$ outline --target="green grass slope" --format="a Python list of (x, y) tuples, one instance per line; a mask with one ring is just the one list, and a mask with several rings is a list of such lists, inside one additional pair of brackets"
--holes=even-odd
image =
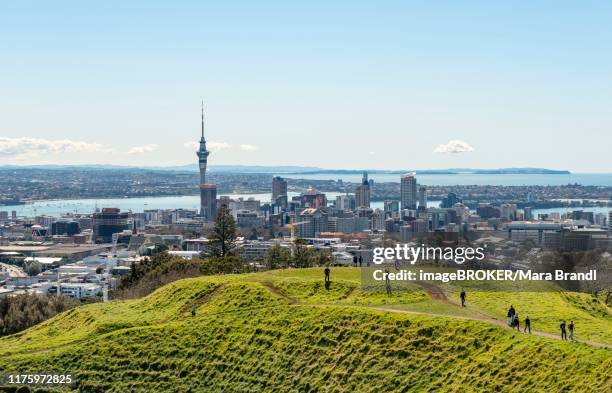
[[(87, 392), (261, 392), (345, 392), (399, 392), (528, 391), (607, 392), (612, 389), (612, 350), (516, 333), (482, 321), (381, 311), (372, 306), (402, 310), (419, 309), (435, 303), (424, 290), (391, 295), (362, 291), (357, 269), (333, 269), (331, 290), (323, 288), (320, 268), (189, 279), (169, 284), (144, 299), (79, 307), (19, 334), (0, 339), (0, 369), (4, 372), (73, 372), (78, 382), (71, 389)], [(190, 316), (193, 303), (197, 309), (196, 317)]]

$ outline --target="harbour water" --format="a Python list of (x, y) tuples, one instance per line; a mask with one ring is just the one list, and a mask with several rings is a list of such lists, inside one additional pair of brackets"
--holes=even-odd
[[(22, 205), (16, 205), (0, 206), (0, 211), (15, 212), (20, 217), (26, 216), (30, 217), (44, 215), (58, 217), (66, 213), (89, 214), (93, 212), (98, 208), (109, 207), (115, 207), (125, 211), (140, 212), (150, 209), (199, 209), (199, 195), (184, 196), (156, 197), (130, 198), (88, 199), (54, 200), (38, 201)], [(259, 194), (229, 194), (232, 199), (242, 198), (247, 199), (251, 197), (264, 203), (269, 202), (271, 197), (269, 193)], [(556, 208), (534, 209), (533, 214), (548, 213), (557, 212), (562, 214), (576, 209)], [(611, 208), (606, 207), (589, 207), (582, 210), (606, 214)], [(325, 192), (329, 201), (333, 200), (342, 193), (335, 192)], [(384, 201), (373, 201), (370, 207), (383, 209)], [(439, 207), (440, 200), (428, 200), (428, 207)], [(289, 199), (299, 193), (289, 192)]]

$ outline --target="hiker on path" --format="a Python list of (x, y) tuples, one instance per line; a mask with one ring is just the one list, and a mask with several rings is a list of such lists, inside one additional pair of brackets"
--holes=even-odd
[(560, 325), (561, 335), (561, 339), (563, 340), (567, 340), (567, 338), (566, 323), (564, 319)]
[(196, 308), (195, 304), (196, 303), (192, 304), (191, 313), (193, 318), (194, 316), (195, 318), (196, 312)]
[(573, 341), (574, 339), (574, 322), (572, 321), (570, 321), (569, 328), (569, 339)]
[(327, 266), (324, 271), (325, 277), (325, 283), (330, 282), (330, 268)]
[(528, 315), (525, 319), (525, 325), (524, 332), (526, 333), (528, 331), (530, 335), (531, 333), (531, 325), (529, 316)]
[(514, 330), (514, 326), (520, 333), (520, 322), (519, 315), (517, 314), (515, 314), (513, 318), (513, 328)]
[(513, 306), (511, 305), (509, 310), (508, 311), (507, 315), (508, 321), (508, 326), (513, 326), (514, 316), (516, 313), (516, 312)]
[(462, 307), (466, 307), (465, 305), (466, 297), (466, 293), (463, 289), (461, 293), (460, 292), (461, 305)]
[(387, 295), (391, 295), (392, 291), (391, 287), (391, 283), (389, 277), (389, 269), (387, 268), (385, 268), (385, 283)]

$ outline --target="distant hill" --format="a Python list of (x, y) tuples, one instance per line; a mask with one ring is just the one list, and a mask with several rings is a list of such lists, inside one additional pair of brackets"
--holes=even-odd
[[(239, 165), (209, 165), (208, 170), (214, 173), (246, 173), (279, 174), (303, 174), (307, 175), (318, 174), (360, 174), (365, 171), (371, 174), (401, 174), (413, 171), (422, 175), (432, 175), (441, 174), (445, 175), (462, 174), (517, 174), (521, 175), (544, 174), (548, 175), (561, 174), (572, 174), (566, 170), (555, 170), (539, 168), (511, 168), (489, 169), (460, 168), (440, 169), (383, 170), (377, 169), (325, 169), (316, 167), (300, 166), (261, 166)], [(129, 166), (98, 164), (85, 164), (83, 165), (36, 165), (26, 166), (6, 165), (0, 166), (2, 169), (19, 168), (48, 169), (77, 169), (81, 168), (96, 169), (127, 170), (139, 169), (143, 170), (198, 171), (198, 164), (192, 164), (176, 166)]]
[[(286, 392), (344, 391), (348, 392), (477, 391), (609, 392), (612, 387), (609, 371), (612, 364), (611, 349), (514, 332), (508, 328), (475, 319), (427, 314), (431, 310), (440, 313), (468, 312), (452, 304), (436, 301), (422, 290), (387, 294), (369, 292), (361, 288), (359, 270), (333, 268), (330, 290), (323, 288), (321, 269), (294, 269), (253, 274), (202, 277), (174, 282), (141, 299), (87, 305), (68, 311), (23, 332), (0, 339), (0, 368), (4, 373), (59, 372), (70, 370), (76, 377), (75, 390), (89, 392), (222, 392)], [(558, 292), (536, 294), (538, 299), (558, 298), (559, 306), (572, 315), (586, 315), (590, 312), (575, 308)], [(555, 318), (560, 309), (549, 309), (549, 314)], [(196, 317), (191, 315), (192, 304), (196, 306)]]

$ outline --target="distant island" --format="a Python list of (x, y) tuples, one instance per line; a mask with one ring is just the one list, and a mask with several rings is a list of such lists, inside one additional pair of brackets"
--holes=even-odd
[(359, 174), (365, 171), (371, 174), (401, 174), (409, 172), (415, 172), (419, 175), (448, 175), (471, 174), (511, 174), (530, 175), (534, 174), (543, 175), (557, 175), (555, 174), (566, 175), (571, 174), (571, 172), (566, 170), (554, 170), (539, 168), (511, 168), (489, 169), (480, 169), (462, 168), (460, 169), (450, 169), (400, 170), (334, 170), (320, 169), (312, 171), (306, 171), (294, 172), (290, 174)]
[[(410, 172), (415, 172), (421, 175), (448, 175), (471, 174), (507, 174), (530, 175), (534, 174), (541, 175), (567, 175), (572, 173), (567, 170), (556, 170), (540, 168), (509, 168), (487, 169), (461, 168), (437, 169), (415, 169), (393, 170), (367, 169), (327, 169), (315, 167), (287, 166), (258, 166), (236, 165), (212, 165), (210, 168), (211, 172), (240, 173), (258, 173), (314, 175), (315, 174), (360, 174), (366, 171), (370, 174), (402, 174)], [(180, 168), (190, 170), (197, 170), (197, 165), (189, 165)]]

